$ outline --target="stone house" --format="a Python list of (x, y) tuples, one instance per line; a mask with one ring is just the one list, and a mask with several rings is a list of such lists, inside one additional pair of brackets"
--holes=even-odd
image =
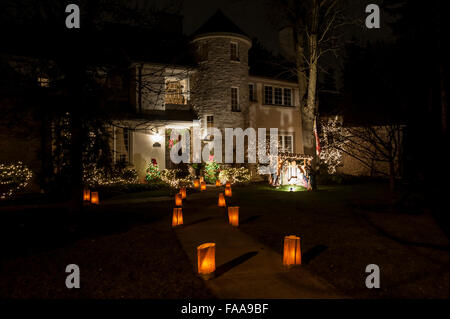
[[(172, 129), (192, 130), (196, 127), (201, 128), (202, 144), (211, 143), (208, 133), (208, 128), (215, 127), (222, 131), (226, 128), (266, 128), (268, 133), (270, 128), (277, 128), (279, 133), (279, 150), (283, 152), (296, 153), (303, 153), (298, 85), (294, 82), (252, 75), (249, 65), (249, 50), (253, 43), (246, 34), (219, 10), (192, 35), (189, 45), (194, 54), (195, 63), (191, 65), (181, 65), (159, 64), (142, 61), (133, 63), (136, 91), (131, 103), (136, 111), (132, 118), (126, 120), (120, 119), (113, 128), (113, 137), (112, 146), (115, 161), (123, 161), (133, 166), (137, 171), (140, 179), (144, 179), (147, 166), (155, 159), (160, 169), (175, 167), (169, 158), (170, 133)], [(255, 178), (256, 170), (252, 170)]]

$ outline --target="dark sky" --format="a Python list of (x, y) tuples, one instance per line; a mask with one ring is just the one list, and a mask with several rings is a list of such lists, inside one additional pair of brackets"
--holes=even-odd
[[(182, 5), (182, 14), (184, 15), (183, 26), (185, 34), (191, 34), (219, 8), (229, 17), (244, 31), (251, 37), (257, 37), (269, 50), (278, 51), (279, 47), (275, 13), (277, 11), (277, 1), (273, 0), (185, 0)], [(359, 40), (363, 42), (369, 39), (373, 40), (376, 39), (385, 40), (391, 38), (391, 33), (389, 28), (385, 22), (389, 20), (380, 4), (381, 12), (381, 29), (376, 30), (372, 29), (353, 27), (350, 36), (354, 36)], [(348, 0), (348, 17), (360, 17), (364, 20), (366, 16), (365, 9), (366, 5), (372, 3), (381, 4), (381, 0)]]
[(274, 29), (274, 25), (271, 23), (269, 13), (270, 5), (268, 1), (260, 0), (218, 0), (214, 1), (200, 0), (190, 0), (184, 2), (182, 12), (184, 16), (183, 26), (185, 34), (191, 34), (219, 8), (229, 17), (245, 32), (251, 37), (256, 37), (262, 41), (268, 48), (273, 50), (277, 48), (278, 44), (278, 32)]

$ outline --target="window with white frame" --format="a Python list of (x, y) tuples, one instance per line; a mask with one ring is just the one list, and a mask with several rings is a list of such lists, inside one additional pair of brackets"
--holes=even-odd
[(286, 106), (292, 106), (292, 89), (286, 88), (284, 88), (283, 91), (284, 103), (282, 103)]
[(292, 106), (292, 89), (288, 88), (275, 87), (269, 86), (264, 86), (264, 104), (271, 105), (275, 105)]
[(278, 139), (278, 148), (279, 152), (287, 152), (292, 153), (294, 152), (293, 141), (293, 135), (289, 134), (279, 134)]
[(282, 88), (276, 88), (278, 87), (274, 88), (274, 103), (272, 104), (281, 105), (282, 103)]
[(238, 92), (238, 88), (236, 87), (232, 87), (231, 90), (231, 110), (237, 112), (241, 111), (240, 110), (239, 103)]
[(230, 60), (235, 61), (239, 61), (238, 47), (238, 43), (236, 42), (230, 42)]
[(270, 86), (264, 86), (264, 104), (273, 104), (273, 98), (272, 89), (274, 89)]

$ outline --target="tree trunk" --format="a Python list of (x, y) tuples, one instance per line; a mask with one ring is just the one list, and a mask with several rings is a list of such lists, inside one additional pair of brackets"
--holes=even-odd
[(389, 161), (389, 179), (390, 183), (389, 187), (391, 195), (393, 195), (395, 190), (395, 164), (393, 160)]
[(72, 115), (71, 136), (70, 154), (71, 170), (71, 185), (70, 208), (70, 213), (76, 213), (82, 211), (82, 193), (83, 189), (82, 180), (82, 139), (83, 131), (81, 118), (75, 111)]

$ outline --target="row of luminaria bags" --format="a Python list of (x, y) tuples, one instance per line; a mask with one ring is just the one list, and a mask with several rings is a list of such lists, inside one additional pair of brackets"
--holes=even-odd
[[(214, 275), (215, 269), (215, 257), (216, 243), (204, 243), (197, 247), (197, 259), (198, 273), (206, 278), (209, 278)], [(301, 258), (300, 237), (293, 235), (285, 236), (284, 241), (283, 265), (288, 266), (301, 265)], [(172, 223), (172, 227), (175, 227), (183, 225), (182, 203), (186, 196), (186, 188), (182, 187), (179, 192), (175, 196), (175, 207), (173, 208)], [(239, 226), (239, 206), (230, 206), (227, 208), (228, 212), (228, 218), (229, 224), (235, 227)], [(226, 182), (224, 193), (219, 193), (218, 202), (218, 207), (227, 207), (225, 197), (232, 197), (231, 182)], [(204, 182), (202, 177), (199, 179), (194, 179), (194, 188), (200, 189), (200, 191), (206, 191), (206, 183)], [(215, 186), (220, 187), (223, 186), (218, 179)]]

